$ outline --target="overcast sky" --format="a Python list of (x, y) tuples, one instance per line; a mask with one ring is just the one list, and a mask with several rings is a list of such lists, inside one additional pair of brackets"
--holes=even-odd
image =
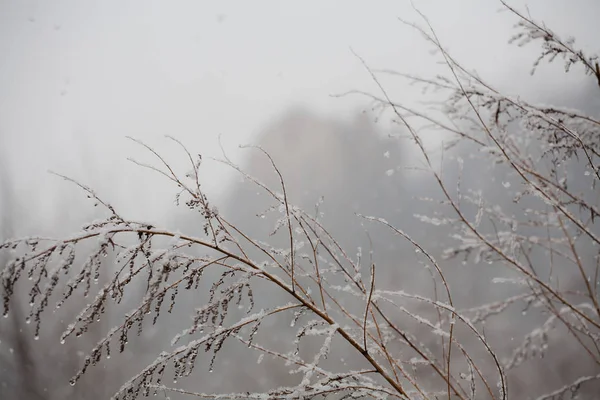
[[(420, 21), (408, 0), (378, 1), (168, 1), (0, 0), (0, 157), (13, 178), (14, 193), (24, 214), (33, 206), (44, 212), (57, 207), (54, 191), (65, 186), (45, 172), (49, 169), (92, 183), (118, 203), (140, 210), (139, 204), (131, 200), (131, 190), (153, 193), (146, 184), (156, 178), (125, 161), (127, 156), (146, 158), (125, 136), (130, 135), (144, 140), (170, 155), (176, 154), (162, 136), (170, 133), (183, 141), (195, 152), (218, 155), (217, 137), (221, 133), (227, 149), (245, 143), (275, 116), (296, 104), (322, 114), (346, 117), (367, 105), (365, 98), (334, 98), (329, 95), (353, 89), (376, 90), (351, 48), (375, 68), (387, 68), (426, 75), (437, 70), (430, 49), (419, 35), (396, 19)], [(522, 50), (506, 45), (516, 18), (506, 13), (498, 13), (500, 2), (493, 0), (415, 0), (414, 4), (429, 17), (439, 36), (458, 59), (507, 91), (520, 91), (538, 100), (571, 82), (567, 77), (549, 84), (540, 76), (529, 81), (528, 72), (537, 46)], [(600, 2), (592, 0), (514, 0), (510, 3), (521, 8), (527, 3), (534, 17), (545, 21), (558, 32), (575, 35), (584, 48), (598, 51)], [(413, 102), (417, 93), (399, 83), (390, 89), (398, 100)], [(206, 179), (213, 189), (221, 184), (221, 174), (208, 170)]]

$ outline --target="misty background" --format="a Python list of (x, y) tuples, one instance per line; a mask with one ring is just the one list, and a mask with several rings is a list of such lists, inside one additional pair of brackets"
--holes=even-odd
[[(188, 233), (198, 229), (193, 216), (174, 204), (174, 187), (160, 177), (129, 162), (126, 158), (149, 161), (148, 154), (125, 136), (145, 141), (179, 167), (186, 167), (178, 148), (162, 136), (172, 135), (206, 158), (221, 156), (220, 140), (228, 157), (268, 183), (278, 184), (262, 157), (251, 149), (238, 149), (238, 145), (258, 143), (272, 154), (290, 187), (291, 201), (310, 210), (323, 197), (324, 220), (350, 252), (373, 245), (374, 256), (384, 265), (388, 284), (427, 289), (427, 277), (399, 267), (398, 255), (410, 249), (354, 216), (354, 212), (382, 217), (413, 232), (415, 239), (429, 239), (431, 252), (441, 254), (445, 230), (422, 226), (414, 215), (432, 212), (418, 197), (438, 195), (432, 180), (402, 168), (417, 162), (411, 144), (397, 137), (403, 129), (371, 109), (369, 99), (359, 96), (335, 96), (354, 89), (380, 94), (357, 54), (373, 69), (392, 69), (427, 77), (444, 70), (419, 33), (398, 20), (420, 21), (410, 1), (197, 2), (123, 1), (1, 1), (0, 9), (0, 239), (31, 234), (58, 236), (79, 230), (83, 223), (97, 217), (96, 210), (79, 189), (46, 171), (53, 170), (87, 184), (127, 216)], [(561, 64), (542, 66), (534, 77), (529, 74), (538, 46), (520, 48), (508, 44), (516, 20), (495, 1), (464, 1), (420, 0), (413, 3), (428, 19), (452, 55), (503, 91), (532, 101), (575, 107), (599, 116), (600, 98), (581, 74), (563, 74)], [(152, 332), (115, 362), (93, 370), (82, 384), (72, 388), (67, 384), (84, 351), (104, 333), (94, 332), (79, 345), (56, 346), (54, 338), (77, 309), (61, 310), (54, 330), (47, 327), (39, 341), (34, 341), (27, 325), (14, 318), (11, 325), (0, 326), (0, 399), (106, 398), (166, 346), (177, 329), (177, 321)], [(202, 183), (222, 212), (257, 237), (268, 237), (271, 225), (258, 226), (255, 216), (267, 207), (267, 202), (234, 171), (210, 160), (203, 167)], [(575, 36), (580, 47), (597, 51), (599, 3), (595, 1), (510, 1), (520, 9), (527, 5), (532, 15), (560, 33)], [(233, 351), (220, 361), (241, 384), (257, 385), (248, 391), (281, 384), (287, 378), (266, 366), (255, 370), (260, 379), (239, 367), (239, 360), (254, 361)], [(541, 364), (520, 382), (517, 375), (513, 386), (517, 394), (520, 385), (570, 381), (564, 372), (575, 369), (590, 370), (590, 365), (575, 365), (568, 356), (558, 369)], [(498, 275), (484, 265), (470, 282), (455, 281), (463, 290), (457, 301), (481, 301), (505, 294), (483, 289), (476, 283)], [(381, 81), (395, 100), (417, 105), (425, 99), (420, 89), (387, 75)], [(503, 192), (501, 185), (474, 167), (463, 178), (473, 186)], [(199, 380), (206, 391), (217, 390), (226, 382), (205, 376)], [(444, 138), (432, 132), (426, 146), (437, 150)], [(515, 335), (526, 333), (530, 326), (510, 327)], [(418, 262), (412, 253), (402, 260), (402, 265)], [(467, 158), (470, 149), (461, 147), (454, 152)], [(181, 311), (180, 326), (187, 324), (187, 314)], [(460, 269), (459, 259), (447, 267)]]

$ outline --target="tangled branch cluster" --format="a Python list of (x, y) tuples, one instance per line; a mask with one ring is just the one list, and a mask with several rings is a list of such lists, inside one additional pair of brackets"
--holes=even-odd
[[(443, 267), (425, 248), (400, 229), (377, 217), (361, 217), (410, 243), (432, 269), (436, 290), (431, 298), (401, 290), (390, 291), (378, 288), (378, 267), (372, 262), (350, 256), (316, 217), (290, 204), (283, 175), (265, 151), (280, 180), (280, 193), (249, 176), (226, 158), (225, 162), (267, 193), (274, 204), (268, 213), (277, 215), (273, 235), (284, 237), (288, 247), (278, 248), (255, 240), (221, 215), (204, 194), (199, 178), (202, 159), (194, 156), (177, 140), (193, 169), (182, 178), (158, 152), (138, 141), (157, 158), (158, 166), (135, 162), (162, 175), (179, 189), (176, 199), (201, 216), (203, 223), (200, 236), (189, 236), (125, 218), (88, 187), (77, 183), (90, 199), (107, 211), (108, 217), (85, 226), (82, 232), (65, 239), (27, 238), (5, 242), (0, 249), (16, 256), (2, 269), (3, 310), (7, 315), (22, 277), (29, 278), (30, 315), (37, 337), (51, 302), (57, 307), (74, 298), (94, 295), (63, 333), (61, 342), (85, 334), (113, 306), (121, 303), (133, 285), (144, 286), (141, 301), (91, 349), (71, 382), (74, 386), (86, 371), (114, 352), (126, 350), (131, 335), (140, 335), (147, 324), (156, 324), (164, 312), (172, 313), (182, 291), (197, 291), (204, 281), (210, 288), (205, 302), (191, 313), (192, 324), (173, 338), (173, 346), (123, 385), (113, 398), (126, 400), (168, 391), (208, 398), (236, 398), (279, 399), (337, 395), (341, 398), (488, 398), (505, 399), (508, 395), (507, 373), (529, 360), (552, 351), (551, 331), (562, 325), (590, 359), (600, 365), (600, 307), (598, 303), (599, 257), (586, 251), (600, 244), (596, 218), (599, 214), (597, 192), (600, 121), (575, 110), (538, 106), (504, 95), (458, 63), (444, 49), (433, 29), (415, 26), (442, 54), (451, 75), (432, 79), (403, 76), (449, 94), (439, 109), (441, 117), (421, 113), (394, 102), (369, 68), (382, 96), (368, 94), (380, 108), (391, 110), (415, 142), (443, 195), (442, 205), (453, 213), (446, 218), (417, 217), (427, 224), (451, 226), (455, 244), (446, 249), (446, 258), (462, 257), (466, 260), (497, 262), (509, 268), (515, 276), (505, 280), (518, 286), (523, 293), (496, 302), (462, 310), (456, 309)], [(502, 165), (519, 183), (513, 202), (525, 205), (519, 218), (488, 202), (480, 191), (462, 191), (460, 181), (452, 188), (434, 166), (417, 130), (408, 121), (416, 116), (464, 142), (478, 147), (488, 162)], [(212, 371), (216, 357), (229, 341), (238, 341), (254, 351), (283, 364), (299, 377), (296, 386), (273, 388), (263, 393), (199, 394), (167, 385), (189, 376), (204, 353), (208, 354), (208, 371)], [(504, 361), (494, 350), (483, 331), (484, 323), (518, 303), (544, 311), (547, 320), (528, 334)], [(521, 44), (542, 39), (543, 52), (538, 61), (564, 56), (567, 70), (578, 62), (600, 80), (597, 58), (574, 48), (574, 40), (562, 40), (550, 30), (508, 6), (520, 18), (522, 31), (512, 39)], [(257, 336), (267, 320), (291, 316), (296, 333), (289, 341), (288, 351), (275, 350)], [(363, 367), (338, 371), (325, 365), (337, 342), (347, 347)], [(256, 310), (254, 286), (264, 283), (287, 298), (285, 302)], [(600, 376), (592, 373), (539, 398), (544, 399), (565, 398)], [(572, 165), (581, 165), (585, 168), (586, 190), (572, 189)], [(427, 330), (434, 339), (428, 343), (408, 329), (407, 320)], [(112, 259), (111, 279), (101, 285), (98, 278), (108, 256)], [(320, 340), (315, 352), (301, 356), (300, 346), (309, 338)], [(405, 304), (415, 302), (433, 310), (432, 317), (414, 313)], [(557, 277), (566, 275), (577, 279), (575, 288), (564, 288)], [(486, 357), (474, 356), (472, 338)], [(541, 260), (533, 256), (539, 251), (550, 256)], [(457, 159), (461, 171), (465, 161)]]

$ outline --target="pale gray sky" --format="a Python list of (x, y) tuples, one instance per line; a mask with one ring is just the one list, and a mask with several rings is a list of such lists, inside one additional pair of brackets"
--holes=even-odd
[[(170, 1), (0, 0), (0, 154), (8, 160), (22, 214), (31, 214), (33, 208), (45, 213), (61, 205), (54, 191), (66, 188), (60, 181), (47, 175), (46, 170), (54, 170), (93, 184), (115, 202), (135, 212), (147, 212), (130, 193), (137, 192), (152, 211), (172, 200), (170, 190), (163, 198), (147, 185), (158, 178), (126, 162), (127, 155), (149, 159), (124, 137), (130, 135), (144, 140), (172, 156), (179, 153), (161, 135), (171, 134), (188, 144), (191, 150), (210, 155), (218, 155), (217, 136), (222, 134), (228, 150), (245, 143), (269, 120), (292, 105), (302, 105), (316, 112), (344, 117), (367, 104), (365, 98), (333, 98), (329, 95), (353, 89), (376, 90), (351, 48), (375, 68), (388, 68), (427, 75), (438, 69), (428, 47), (418, 34), (398, 21), (396, 17), (419, 22), (409, 0), (377, 1)], [(498, 13), (500, 2), (493, 0), (414, 0), (414, 4), (429, 17), (439, 36), (458, 59), (509, 91), (520, 91), (538, 98), (576, 80), (555, 81), (554, 86), (543, 83), (543, 75), (529, 81), (528, 72), (537, 45), (522, 50), (506, 45), (516, 18), (506, 13)], [(542, 19), (560, 33), (574, 34), (585, 48), (597, 50), (599, 2), (592, 0), (515, 0), (510, 3), (520, 7), (527, 3), (534, 17)], [(389, 89), (401, 101), (415, 101), (415, 91), (399, 84)], [(222, 173), (208, 169), (206, 178), (212, 189), (222, 184)], [(83, 197), (76, 197), (72, 204), (79, 203)]]

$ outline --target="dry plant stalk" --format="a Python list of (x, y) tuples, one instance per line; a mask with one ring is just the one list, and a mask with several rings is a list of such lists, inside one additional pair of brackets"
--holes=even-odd
[[(575, 110), (541, 107), (504, 95), (451, 58), (424, 17), (426, 28), (413, 25), (440, 53), (451, 75), (432, 79), (396, 74), (449, 94), (436, 116), (396, 104), (378, 79), (378, 74), (365, 66), (380, 89), (381, 97), (366, 93), (380, 108), (391, 110), (415, 142), (443, 195), (443, 205), (452, 213), (445, 219), (421, 217), (427, 223), (453, 226), (458, 244), (448, 248), (445, 255), (495, 261), (513, 270), (523, 293), (502, 301), (464, 310), (456, 310), (443, 267), (425, 248), (400, 229), (377, 217), (362, 217), (411, 243), (436, 272), (431, 278), (444, 290), (430, 298), (403, 290), (393, 291), (377, 289), (377, 266), (352, 259), (318, 219), (289, 202), (283, 175), (264, 150), (281, 182), (280, 192), (249, 176), (225, 157), (224, 161), (269, 195), (274, 204), (270, 212), (279, 215), (273, 234), (285, 236), (290, 247), (279, 249), (253, 239), (220, 213), (203, 192), (199, 176), (203, 158), (194, 156), (177, 140), (193, 169), (182, 178), (158, 152), (136, 140), (157, 158), (158, 166), (134, 162), (158, 173), (178, 186), (177, 199), (203, 217), (203, 229), (195, 235), (186, 235), (127, 219), (92, 189), (76, 182), (90, 199), (107, 210), (107, 218), (88, 224), (83, 231), (65, 239), (29, 238), (7, 241), (0, 249), (16, 255), (2, 270), (3, 313), (8, 314), (17, 282), (26, 276), (30, 281), (30, 318), (38, 336), (45, 311), (81, 296), (94, 295), (62, 335), (62, 342), (86, 333), (112, 305), (121, 303), (133, 282), (146, 282), (142, 301), (91, 350), (71, 382), (74, 386), (85, 372), (115, 351), (124, 352), (130, 335), (140, 334), (147, 320), (155, 325), (163, 312), (172, 312), (181, 291), (198, 289), (203, 279), (210, 279), (209, 301), (192, 311), (193, 323), (173, 339), (173, 346), (124, 384), (113, 398), (130, 399), (169, 391), (207, 398), (231, 398), (282, 399), (337, 395), (341, 398), (412, 398), (505, 399), (509, 396), (506, 373), (539, 354), (552, 351), (548, 334), (557, 324), (563, 325), (593, 361), (600, 365), (600, 307), (598, 303), (598, 255), (590, 265), (581, 250), (600, 243), (596, 220), (598, 214), (597, 193), (600, 121)], [(409, 119), (419, 118), (461, 140), (480, 148), (489, 162), (503, 165), (515, 176), (520, 187), (514, 201), (534, 203), (524, 220), (517, 220), (487, 202), (480, 193), (455, 191), (434, 167), (429, 154)], [(271, 359), (280, 361), (300, 376), (296, 386), (273, 388), (266, 392), (217, 394), (191, 392), (166, 384), (167, 375), (175, 382), (193, 373), (201, 353), (209, 354), (208, 369), (212, 370), (218, 352), (231, 341), (237, 341)], [(547, 311), (547, 321), (530, 333), (507, 360), (501, 360), (484, 336), (481, 323), (500, 314), (517, 302)], [(513, 38), (522, 45), (531, 40), (543, 40), (543, 55), (538, 59), (564, 57), (567, 71), (573, 64), (582, 64), (588, 73), (599, 78), (597, 57), (590, 57), (534, 20), (505, 4), (520, 20), (521, 32)], [(292, 317), (298, 329), (288, 352), (280, 352), (254, 340), (266, 319)], [(323, 366), (334, 342), (345, 342), (362, 361), (363, 369), (336, 372)], [(583, 195), (568, 187), (566, 167), (579, 157), (586, 165), (591, 188)], [(284, 293), (289, 301), (256, 311), (254, 283), (267, 282), (274, 292)], [(424, 327), (437, 338), (435, 346), (426, 345), (399, 322), (399, 315)], [(571, 267), (583, 290), (562, 289), (555, 278), (556, 269)], [(554, 399), (577, 390), (600, 375), (590, 374), (539, 398)], [(116, 258), (111, 280), (97, 288), (102, 259), (110, 253)], [(308, 336), (320, 338), (320, 348), (310, 357), (299, 357), (298, 346)], [(432, 308), (438, 321), (410, 312), (404, 305), (407, 299)], [(530, 255), (538, 247), (552, 253), (551, 267), (535, 265)], [(487, 356), (473, 356), (473, 341)], [(80, 244), (91, 243), (94, 248), (81, 255)], [(231, 311), (233, 304), (246, 310), (242, 317)], [(348, 304), (339, 300), (345, 295), (357, 301)], [(484, 220), (491, 221), (494, 231), (484, 228)], [(257, 252), (263, 256), (260, 262), (248, 255)], [(166, 247), (155, 243), (168, 238)]]

